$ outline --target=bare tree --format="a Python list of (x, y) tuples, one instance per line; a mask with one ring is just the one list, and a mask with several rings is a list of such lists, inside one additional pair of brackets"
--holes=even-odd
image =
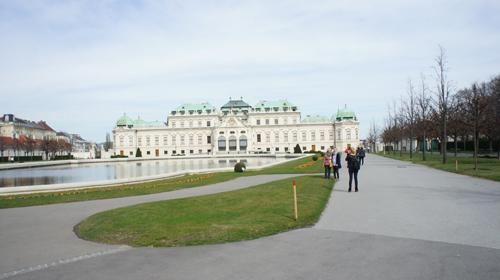
[(467, 93), (466, 103), (466, 107), (469, 123), (473, 128), (474, 152), (474, 169), (477, 170), (477, 166), (479, 145), (479, 140), (481, 125), (484, 120), (483, 118), (487, 104), (486, 93), (486, 83), (479, 85), (475, 82), (470, 89), (465, 89), (464, 92)]
[(372, 150), (372, 152), (376, 153), (376, 144), (378, 137), (378, 129), (374, 120), (371, 123), (369, 133), (367, 139), (370, 146)]
[(420, 124), (422, 136), (422, 160), (426, 162), (427, 137), (426, 133), (428, 128), (428, 124), (431, 104), (431, 99), (428, 95), (428, 89), (425, 82), (425, 76), (421, 73), (421, 87), (420, 92), (417, 98), (418, 110), (419, 108), (418, 116), (418, 120)]
[(416, 106), (417, 104), (417, 100), (414, 88), (410, 78), (408, 81), (408, 93), (407, 100), (402, 103), (403, 107), (404, 117), (406, 121), (408, 134), (409, 134), (410, 146), (410, 160), (413, 156), (413, 152), (414, 146), (413, 148), (414, 131), (417, 121), (417, 110)]
[(438, 55), (435, 59), (436, 66), (434, 68), (436, 77), (437, 87), (435, 95), (436, 110), (439, 116), (441, 145), (442, 161), (443, 164), (446, 164), (447, 160), (446, 145), (447, 147), (447, 123), (449, 104), (449, 100), (451, 93), (451, 87), (450, 82), (447, 75), (448, 69), (445, 51), (443, 47), (439, 46), (440, 51)]

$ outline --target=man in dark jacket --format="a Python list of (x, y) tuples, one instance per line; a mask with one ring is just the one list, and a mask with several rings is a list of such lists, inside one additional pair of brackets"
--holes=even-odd
[(341, 165), (341, 157), (340, 152), (337, 151), (335, 147), (334, 147), (332, 151), (332, 158), (333, 168), (334, 178), (338, 180), (339, 178), (339, 170), (342, 166)]
[(352, 180), (354, 176), (355, 186), (355, 192), (358, 192), (358, 177), (357, 179), (358, 172), (360, 168), (360, 163), (356, 156), (351, 153), (348, 153), (345, 160), (347, 161), (348, 170), (349, 174), (349, 187), (348, 191), (351, 192), (352, 186)]

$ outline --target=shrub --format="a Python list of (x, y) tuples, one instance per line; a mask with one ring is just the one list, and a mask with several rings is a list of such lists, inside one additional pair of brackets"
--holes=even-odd
[(234, 168), (234, 172), (244, 172), (245, 168), (246, 170), (246, 165), (244, 163), (240, 162), (239, 162), (235, 164)]
[(138, 157), (142, 157), (142, 153), (139, 147), (138, 149), (137, 147), (136, 154), (135, 156)]
[(112, 155), (111, 158), (128, 158), (128, 156), (124, 155)]
[(294, 153), (298, 154), (302, 153), (302, 151), (298, 143), (294, 148)]
[(321, 157), (325, 157), (324, 156), (325, 153), (322, 151), (318, 151), (318, 152)]
[(312, 156), (312, 160), (315, 161), (319, 160), (318, 159), (318, 154), (317, 156), (316, 154)]

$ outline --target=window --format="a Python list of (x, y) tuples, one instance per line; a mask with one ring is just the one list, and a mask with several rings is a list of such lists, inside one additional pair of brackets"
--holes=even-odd
[(240, 150), (242, 151), (246, 151), (247, 147), (247, 137), (245, 135), (241, 135), (243, 136), (240, 136), (239, 141)]
[(325, 140), (325, 132), (324, 131), (320, 131), (320, 140), (323, 140), (321, 141)]
[(266, 125), (269, 125), (269, 119), (266, 119), (265, 122)]
[(314, 141), (316, 140), (316, 136), (315, 131), (311, 131), (311, 140)]
[(197, 135), (198, 141), (197, 140), (199, 146), (200, 145), (202, 144), (202, 135), (199, 134)]
[(198, 122), (198, 127), (201, 127), (202, 126), (202, 122), (200, 119)]
[(193, 135), (189, 135), (189, 145), (194, 145), (194, 136)]
[(351, 130), (350, 129), (346, 129), (346, 140), (351, 140)]
[(146, 136), (146, 146), (148, 146), (149, 148), (150, 144), (150, 136)]
[(164, 155), (167, 155), (168, 153), (168, 151), (166, 150), (164, 150)]
[(342, 139), (341, 134), (341, 129), (338, 129), (337, 132), (337, 139), (340, 140)]
[(138, 140), (138, 146), (142, 146), (142, 137), (138, 137), (137, 142)]
[(302, 141), (306, 141), (307, 139), (306, 131), (302, 131)]
[(266, 148), (266, 151), (270, 152), (270, 148)]
[(172, 121), (171, 125), (174, 129), (176, 127), (176, 123), (173, 121)]
[(237, 138), (234, 136), (230, 136), (229, 139), (229, 151), (236, 151), (237, 149)]
[(150, 151), (147, 151), (147, 155), (150, 155), (151, 154)]
[(184, 126), (184, 121), (181, 121), (180, 123), (180, 127), (183, 128)]
[(177, 145), (177, 139), (176, 135), (172, 135), (172, 145)]
[(284, 149), (285, 152), (288, 152), (289, 150), (288, 146), (287, 148), (286, 146)]
[(133, 152), (131, 150), (129, 153), (130, 156), (133, 156)]
[(190, 150), (190, 154), (194, 154), (194, 150)]
[(198, 151), (198, 154), (202, 154), (202, 150), (200, 148)]
[(278, 140), (280, 140), (279, 136), (279, 132), (275, 132), (275, 142), (277, 143), (281, 142)]
[(180, 137), (180, 143), (181, 141), (180, 145), (183, 145), (181, 146), (185, 145), (185, 137), (186, 136), (182, 135)]
[(261, 141), (261, 134), (257, 134), (257, 142), (260, 143)]
[(261, 124), (260, 119), (257, 119), (256, 122), (257, 125), (260, 125)]
[(307, 147), (305, 146), (303, 146), (302, 149), (303, 152), (307, 151)]
[(333, 140), (334, 136), (334, 131), (333, 130), (329, 130), (329, 140)]
[(124, 136), (122, 135), (120, 135), (119, 138), (120, 147), (123, 147), (124, 145)]
[(295, 131), (293, 131), (293, 140), (294, 142), (298, 141), (298, 139), (297, 132)]
[(284, 132), (283, 137), (284, 135), (284, 141), (286, 144), (289, 140), (289, 136), (288, 132)]
[(172, 153), (172, 155), (175, 155), (176, 154), (176, 150), (173, 150)]
[(130, 136), (128, 138), (128, 144), (131, 148), (133, 145), (133, 138), (134, 137)]
[(325, 146), (321, 146), (321, 149), (322, 151), (325, 150)]
[(279, 151), (279, 147), (277, 147), (276, 146), (275, 151)]
[(193, 121), (189, 121), (189, 126), (190, 128), (193, 127)]
[(159, 144), (159, 136), (155, 136), (155, 145), (158, 146)]
[(288, 124), (288, 119), (286, 116), (283, 120), (284, 124)]
[(226, 141), (224, 136), (220, 136), (218, 140), (218, 150), (221, 151), (225, 151), (226, 149)]
[(207, 121), (207, 127), (210, 127), (211, 126), (211, 122), (209, 121)]
[(207, 136), (207, 144), (211, 144), (211, 136)]
[(185, 150), (181, 150), (181, 154), (185, 154)]
[(356, 129), (355, 132), (355, 139), (356, 139), (360, 138), (358, 136), (358, 129)]
[(270, 134), (268, 131), (266, 134), (266, 143), (270, 143)]
[(167, 136), (163, 136), (163, 145), (166, 146), (168, 145), (168, 137)]
[(275, 125), (278, 125), (279, 122), (278, 119), (275, 119), (274, 122)]

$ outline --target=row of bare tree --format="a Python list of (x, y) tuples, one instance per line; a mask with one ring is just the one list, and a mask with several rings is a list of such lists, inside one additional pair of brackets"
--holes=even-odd
[(412, 80), (408, 80), (406, 96), (402, 97), (399, 103), (395, 101), (388, 106), (388, 114), (383, 128), (379, 135), (376, 125), (372, 123), (368, 138), (368, 143), (375, 143), (379, 136), (385, 144), (392, 144), (393, 150), (398, 149), (402, 153), (402, 142), (409, 139), (409, 146), (410, 157), (413, 157), (414, 150), (420, 150), (413, 147), (414, 142), (422, 143), (422, 159), (426, 160), (426, 143), (434, 139), (439, 141), (443, 164), (447, 163), (447, 145), (449, 139), (454, 139), (455, 156), (457, 152), (459, 139), (465, 143), (468, 139), (473, 138), (473, 149), (476, 166), (479, 149), (479, 140), (483, 139), (490, 142), (490, 150), (494, 142), (498, 143), (498, 156), (500, 160), (500, 75), (485, 82), (475, 82), (469, 87), (454, 91), (448, 76), (448, 67), (444, 49), (440, 46), (440, 52), (435, 59), (434, 72), (435, 84), (433, 88), (429, 88), (425, 75), (421, 74), (420, 80), (416, 85)]
[(0, 157), (4, 157), (4, 152), (8, 150), (12, 150), (15, 156), (34, 156), (38, 150), (38, 152), (43, 152), (47, 158), (53, 158), (57, 155), (62, 155), (71, 153), (72, 149), (71, 144), (66, 141), (62, 139), (50, 139), (36, 140), (30, 137), (13, 138), (5, 137), (0, 137)]

